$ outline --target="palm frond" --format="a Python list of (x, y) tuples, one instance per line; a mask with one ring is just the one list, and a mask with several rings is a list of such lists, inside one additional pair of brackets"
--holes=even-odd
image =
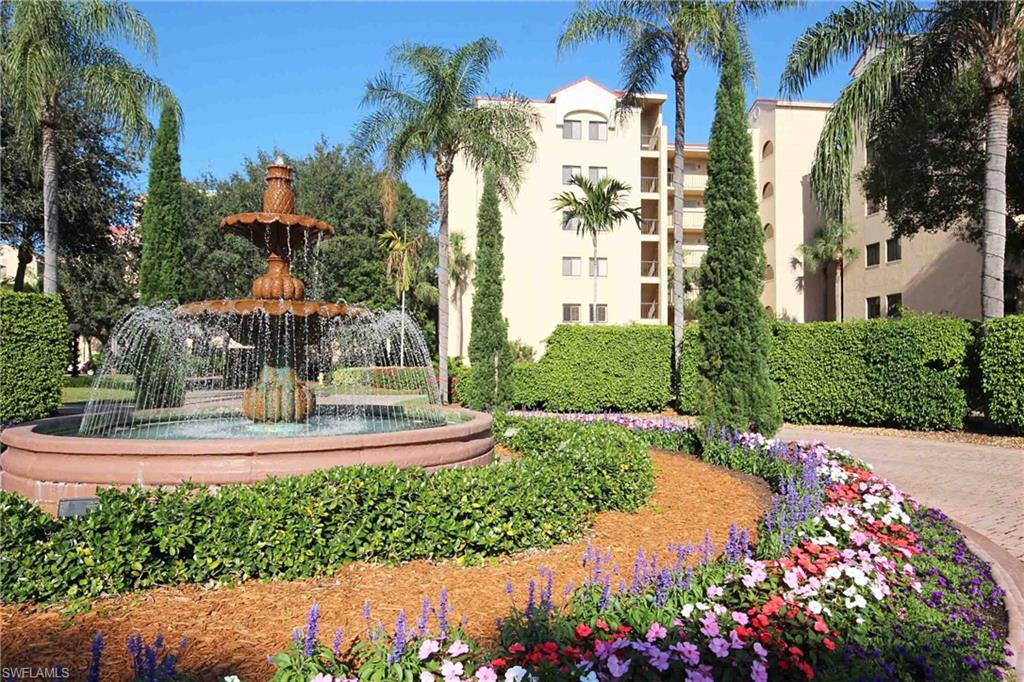
[(72, 15), (79, 24), (79, 29), (82, 34), (91, 36), (98, 41), (126, 42), (155, 60), (157, 53), (157, 42), (155, 32), (146, 18), (136, 8), (121, 0), (86, 0), (74, 4)]
[(785, 97), (797, 97), (811, 81), (831, 68), (837, 62), (862, 51), (883, 49), (898, 42), (901, 36), (911, 35), (920, 24), (921, 14), (913, 0), (858, 0), (833, 12), (824, 20), (809, 28), (795, 43), (787, 59), (780, 82), (780, 93)]
[(154, 108), (168, 106), (181, 125), (182, 114), (179, 103), (170, 88), (160, 80), (133, 66), (111, 48), (98, 49), (94, 53), (97, 62), (82, 69), (80, 73), (81, 91), (84, 99), (91, 106), (110, 115), (124, 132), (131, 143), (138, 148), (146, 148), (151, 141), (154, 131), (147, 113)]
[(529, 101), (515, 93), (509, 92), (462, 112), (460, 126), (463, 132), (456, 151), (462, 153), (469, 166), (480, 172), (489, 167), (494, 170), (500, 195), (508, 202), (513, 198), (522, 182), (526, 167), (532, 160), (536, 150), (534, 131), (539, 125), (539, 115)]

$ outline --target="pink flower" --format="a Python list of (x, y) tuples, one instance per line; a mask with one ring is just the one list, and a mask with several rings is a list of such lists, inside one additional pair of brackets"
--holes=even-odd
[(708, 597), (712, 598), (716, 598), (720, 597), (724, 594), (724, 590), (721, 586), (715, 585), (711, 585), (707, 590)]
[(427, 671), (422, 671), (419, 678), (420, 682), (435, 682), (436, 678), (433, 674)]
[(752, 682), (767, 682), (768, 678), (767, 669), (762, 661), (757, 660), (752, 663), (751, 678)]
[(694, 644), (687, 642), (673, 644), (669, 647), (670, 651), (679, 654), (680, 659), (690, 665), (696, 665), (700, 659), (699, 650)]
[(438, 641), (433, 639), (426, 639), (421, 645), (419, 649), (418, 656), (421, 661), (425, 660), (435, 653), (439, 651), (440, 645)]
[(646, 634), (646, 640), (653, 643), (654, 642), (664, 638), (667, 634), (667, 629), (655, 621), (650, 627)]
[(624, 661), (620, 661), (617, 656), (613, 654), (609, 658), (607, 663), (609, 672), (615, 679), (622, 677), (628, 670), (630, 662), (629, 660)]
[(752, 648), (757, 655), (762, 658), (767, 657), (767, 651), (760, 642), (755, 642)]
[(720, 637), (714, 637), (709, 644), (709, 648), (717, 657), (722, 658), (728, 656), (729, 646), (728, 642)]
[(733, 611), (731, 614), (732, 619), (739, 625), (744, 626), (748, 624), (749, 620), (748, 615), (740, 611)]
[(476, 679), (480, 682), (497, 682), (497, 676), (494, 670), (488, 666), (478, 668), (475, 674)]
[(702, 624), (700, 631), (703, 634), (708, 637), (716, 637), (719, 633), (719, 627), (714, 612), (709, 611), (699, 620)]
[(469, 646), (460, 640), (455, 640), (448, 649), (447, 652), (449, 656), (456, 657), (466, 653), (469, 651)]

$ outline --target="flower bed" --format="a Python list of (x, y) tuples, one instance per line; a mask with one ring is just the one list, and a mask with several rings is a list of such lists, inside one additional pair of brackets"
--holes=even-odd
[[(736, 528), (719, 554), (708, 538), (697, 546), (671, 547), (666, 555), (639, 553), (630, 571), (609, 563), (599, 548), (590, 548), (583, 558), (590, 575), (563, 607), (554, 606), (550, 571), (524, 588), (507, 590), (515, 606), (499, 624), (499, 647), (484, 652), (448, 621), (451, 609), (443, 592), (435, 607), (428, 599), (413, 624), (403, 612), (391, 629), (376, 624), (366, 606), (367, 635), (354, 642), (335, 632), (330, 647), (319, 643), (316, 606), (305, 628), (296, 631), (292, 648), (275, 656), (276, 680), (418, 680), (422, 682), (560, 680), (858, 679), (1000, 679), (1005, 661), (1006, 619), (1002, 592), (993, 582), (988, 567), (968, 551), (959, 532), (938, 511), (926, 509), (844, 453), (818, 444), (790, 444), (723, 432), (705, 434), (700, 454), (705, 460), (766, 478), (775, 490), (773, 505), (752, 548), (744, 531)], [(498, 422), (509, 444), (529, 452), (558, 452), (559, 420), (503, 417)], [(661, 447), (693, 442), (693, 433), (674, 425), (658, 428), (656, 421), (614, 418), (642, 441)]]

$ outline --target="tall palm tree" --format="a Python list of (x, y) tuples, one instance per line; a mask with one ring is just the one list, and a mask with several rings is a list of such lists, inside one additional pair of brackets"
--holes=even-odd
[(152, 27), (139, 11), (127, 3), (116, 0), (26, 0), (15, 5), (0, 67), (6, 98), (13, 103), (19, 123), (33, 132), (32, 138), (41, 140), (41, 159), (43, 179), (44, 263), (43, 291), (49, 294), (56, 293), (59, 228), (57, 138), (61, 133), (61, 101), (73, 95), (81, 98), (87, 106), (110, 116), (138, 149), (144, 148), (153, 138), (153, 128), (147, 117), (148, 108), (166, 104), (180, 117), (179, 105), (167, 86), (130, 63), (110, 43), (125, 43), (150, 56), (156, 56), (156, 39)]
[(452, 288), (452, 302), (457, 304), (459, 319), (459, 329), (458, 334), (460, 355), (464, 346), (464, 316), (462, 300), (470, 281), (474, 257), (465, 250), (463, 233), (455, 232), (450, 235), (451, 254), (450, 259), (450, 276)]
[(411, 239), (407, 239), (406, 233), (400, 234), (392, 227), (378, 234), (378, 245), (387, 255), (385, 263), (386, 278), (394, 285), (396, 297), (400, 298), (400, 303), (402, 315), (400, 345), (400, 365), (404, 367), (405, 329), (406, 295), (412, 285), (412, 279), (423, 237), (422, 233)]
[(368, 82), (362, 105), (376, 109), (356, 127), (356, 141), (367, 152), (383, 152), (384, 167), (396, 176), (411, 162), (432, 160), (439, 185), (438, 216), (439, 221), (438, 250), (438, 358), (442, 402), (447, 402), (447, 370), (449, 302), (449, 186), (457, 157), (477, 173), (489, 165), (495, 169), (501, 194), (508, 200), (518, 188), (526, 166), (532, 159), (535, 148), (532, 132), (538, 121), (537, 115), (528, 101), (513, 93), (481, 102), (478, 107), (476, 100), (485, 84), (491, 62), (501, 53), (495, 40), (484, 37), (453, 50), (439, 46), (404, 44), (392, 49), (391, 61), (398, 74), (382, 73)]
[[(838, 311), (837, 317), (841, 322), (844, 318), (845, 286), (844, 272), (846, 263), (858, 257), (859, 251), (847, 244), (854, 231), (853, 226), (847, 223), (828, 223), (823, 227), (818, 229), (813, 240), (808, 243), (801, 244), (799, 248), (804, 267), (812, 271), (821, 271), (825, 282), (825, 311), (827, 315), (828, 286), (831, 268), (836, 280), (832, 290)], [(838, 285), (838, 296), (836, 296), (835, 285)]]
[(605, 0), (595, 3), (582, 0), (569, 19), (557, 44), (561, 52), (588, 41), (604, 39), (617, 40), (623, 44), (621, 67), (625, 83), (621, 104), (624, 112), (636, 105), (640, 95), (653, 89), (666, 60), (670, 65), (674, 84), (674, 152), (672, 162), (672, 181), (674, 192), (672, 216), (673, 234), (673, 257), (672, 301), (675, 313), (673, 327), (673, 364), (678, 374), (683, 339), (685, 286), (682, 229), (684, 201), (685, 81), (691, 62), (691, 54), (717, 64), (720, 58), (720, 43), (723, 25), (734, 22), (740, 30), (741, 49), (746, 59), (745, 70), (752, 76), (752, 61), (744, 27), (747, 19), (780, 8), (797, 4), (796, 0)]
[(631, 191), (631, 186), (613, 178), (605, 177), (594, 183), (579, 175), (570, 179), (570, 184), (580, 190), (583, 196), (578, 196), (572, 191), (566, 191), (553, 198), (554, 210), (562, 213), (563, 219), (575, 222), (577, 235), (591, 238), (593, 246), (593, 270), (590, 274), (593, 282), (593, 298), (591, 310), (592, 323), (597, 317), (598, 282), (597, 273), (598, 237), (601, 232), (610, 231), (621, 222), (632, 217), (638, 228), (641, 224), (642, 216), (640, 207), (624, 207), (623, 204)]
[(817, 150), (811, 181), (826, 217), (837, 222), (844, 220), (850, 185), (850, 157), (857, 140), (869, 138), (872, 126), (881, 114), (897, 111), (922, 93), (935, 94), (955, 87), (958, 75), (977, 67), (987, 102), (986, 162), (983, 231), (982, 318), (1003, 317), (1006, 226), (1006, 167), (1008, 126), (1011, 108), (1009, 95), (1019, 83), (1024, 51), (1024, 0), (985, 1), (940, 0), (922, 7), (909, 0), (890, 2), (856, 0), (807, 30), (794, 45), (782, 75), (781, 90), (785, 96), (798, 96), (811, 80), (828, 70), (838, 60), (861, 52), (868, 60), (842, 92), (826, 120)]

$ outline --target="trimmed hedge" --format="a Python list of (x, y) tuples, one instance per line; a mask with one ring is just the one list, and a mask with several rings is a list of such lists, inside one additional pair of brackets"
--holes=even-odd
[[(645, 325), (601, 326), (559, 325), (548, 339), (546, 352), (537, 363), (520, 363), (514, 366), (512, 403), (515, 407), (563, 412), (590, 412), (613, 411), (639, 412), (660, 410), (671, 401), (671, 331), (668, 327)], [(462, 402), (471, 380), (468, 366), (455, 369), (455, 399)]]
[(47, 416), (61, 404), (61, 390), (69, 357), (69, 339), (68, 322), (63, 305), (58, 297), (32, 293), (0, 293), (0, 423), (24, 421)]
[(1016, 433), (1024, 433), (1024, 316), (1013, 316), (989, 321), (981, 345), (979, 362), (981, 384), (988, 417), (995, 426)]
[[(775, 323), (769, 365), (773, 380), (779, 385), (783, 418), (790, 423), (881, 425), (913, 429), (961, 429), (968, 407), (966, 392), (968, 356), (973, 340), (971, 321), (925, 316), (896, 319), (837, 322)], [(684, 337), (684, 368), (681, 379), (681, 387), (695, 387), (700, 380), (691, 361), (700, 351), (695, 328)], [(694, 413), (700, 410), (694, 398), (682, 400), (681, 411)], [(687, 390), (683, 397), (696, 395), (696, 390)]]
[(642, 439), (619, 427), (497, 417), (494, 431), (499, 442), (522, 450), (522, 459), (482, 467), (450, 469), (428, 474), (422, 470), (367, 466), (345, 467), (247, 485), (226, 485), (213, 492), (199, 484), (161, 490), (100, 490), (100, 507), (86, 516), (56, 519), (42, 513), (20, 495), (0, 492), (0, 588), (4, 602), (49, 601), (117, 593), (163, 585), (263, 578), (293, 579), (330, 573), (345, 563), (360, 560), (395, 562), (415, 559), (476, 558), (550, 546), (577, 538), (586, 528), (592, 512), (613, 509), (631, 512), (644, 504), (653, 490), (653, 467)]

